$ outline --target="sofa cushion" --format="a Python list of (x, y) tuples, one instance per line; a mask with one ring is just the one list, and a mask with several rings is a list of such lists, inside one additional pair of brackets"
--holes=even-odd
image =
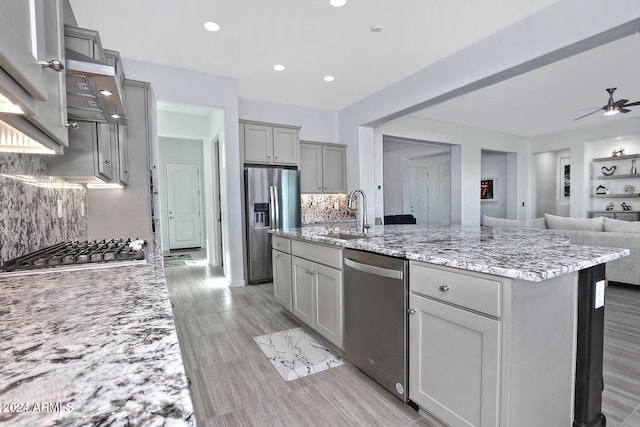
[(533, 228), (546, 229), (546, 221), (544, 217), (528, 220), (512, 220), (508, 219), (491, 217), (484, 214), (482, 218), (482, 223), (484, 226), (501, 227), (510, 227)]
[(607, 218), (605, 216), (604, 221), (604, 232), (612, 232), (635, 233), (640, 233), (640, 221), (625, 221)]
[(556, 215), (545, 214), (547, 228), (551, 229), (570, 230), (595, 231), (604, 231), (604, 217), (590, 218), (576, 218), (556, 216)]

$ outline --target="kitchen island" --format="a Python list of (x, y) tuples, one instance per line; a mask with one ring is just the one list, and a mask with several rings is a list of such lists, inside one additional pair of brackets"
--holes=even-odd
[[(298, 289), (305, 289), (306, 276), (319, 277), (311, 288), (311, 313), (316, 319), (310, 325), (331, 342), (331, 336), (342, 337), (340, 326), (327, 333), (326, 325), (349, 325), (349, 312), (341, 305), (342, 280), (337, 255), (344, 247), (408, 260), (408, 309), (409, 399), (451, 426), (575, 426), (604, 426), (605, 420), (601, 413), (603, 320), (604, 316), (605, 263), (629, 255), (629, 250), (572, 245), (563, 234), (532, 229), (473, 227), (433, 227), (410, 225), (375, 226), (364, 235), (348, 228), (324, 227), (274, 231), (274, 260), (289, 260), (293, 315), (304, 320), (298, 313), (310, 305), (306, 296), (299, 302)], [(278, 277), (284, 277), (286, 261), (280, 261), (278, 275), (274, 267), (274, 291), (286, 296)], [(328, 280), (327, 266), (333, 266), (332, 280)], [(345, 273), (344, 292), (351, 286)], [(344, 346), (348, 352), (349, 342), (345, 337)]]
[(91, 425), (193, 425), (194, 421), (192, 404), (177, 337), (160, 255), (151, 242), (147, 249), (147, 264), (58, 272), (52, 271), (40, 274), (0, 277), (0, 341), (2, 345), (0, 356), (0, 423), (15, 426), (52, 425), (78, 426)]

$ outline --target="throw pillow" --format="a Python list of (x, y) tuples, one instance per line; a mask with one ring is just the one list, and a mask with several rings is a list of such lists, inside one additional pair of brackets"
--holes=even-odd
[(546, 229), (546, 221), (544, 217), (539, 218), (530, 220), (525, 220), (523, 221), (491, 217), (484, 214), (482, 218), (482, 223), (484, 226), (501, 227), (514, 227), (529, 228), (533, 228)]
[(591, 218), (579, 218), (563, 217), (549, 214), (545, 214), (547, 227), (550, 229), (571, 230), (588, 231), (604, 231), (604, 224), (603, 217)]
[(605, 216), (604, 221), (604, 232), (612, 232), (635, 233), (640, 233), (640, 221), (625, 221), (607, 218)]

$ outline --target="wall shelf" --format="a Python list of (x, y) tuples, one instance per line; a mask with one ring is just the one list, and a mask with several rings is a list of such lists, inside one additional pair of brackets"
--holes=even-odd
[(640, 158), (640, 154), (633, 154), (629, 155), (617, 156), (613, 156), (598, 158), (594, 158), (593, 161), (594, 162), (616, 161), (630, 159), (636, 159)]
[(594, 198), (635, 198), (640, 197), (640, 193), (626, 193), (624, 194), (595, 194), (591, 196)]

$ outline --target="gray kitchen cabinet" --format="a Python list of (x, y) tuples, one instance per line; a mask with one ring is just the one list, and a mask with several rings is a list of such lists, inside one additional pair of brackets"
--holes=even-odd
[(289, 311), (292, 311), (292, 258), (290, 254), (291, 243), (290, 239), (286, 239), (278, 236), (272, 236), (272, 247), (273, 285), (274, 299)]
[(342, 249), (318, 244), (314, 244), (293, 240), (291, 244), (292, 288), (293, 292), (292, 303), (292, 313), (338, 348), (343, 349), (344, 319), (342, 253)]
[(0, 113), (0, 119), (19, 131), (48, 148), (60, 153), (68, 144), (66, 92), (66, 83), (64, 70), (56, 67), (56, 61), (63, 65), (65, 61), (63, 37), (63, 0), (36, 0), (32, 1), (0, 1), (0, 93), (22, 109), (25, 114)]
[(112, 145), (117, 134), (112, 133), (109, 125), (90, 122), (78, 122), (78, 127), (70, 130), (70, 138), (69, 145), (65, 150), (65, 155), (47, 157), (46, 161), (48, 165), (49, 175), (63, 178), (69, 182), (102, 184), (111, 180), (112, 176)]
[(314, 328), (314, 306), (313, 299), (314, 289), (313, 262), (293, 256), (291, 264), (292, 266), (293, 300), (292, 313), (299, 319), (312, 328)]
[(241, 146), (243, 147), (245, 163), (289, 165), (297, 165), (299, 161), (299, 128), (280, 125), (274, 125), (252, 122), (241, 122)]
[(414, 261), (409, 262), (409, 398), (425, 410), (452, 426), (502, 427), (550, 425), (572, 425), (576, 340), (577, 275), (565, 275), (534, 283)]
[(438, 302), (411, 292), (409, 298), (409, 307), (416, 312), (409, 317), (410, 344), (409, 349), (409, 369), (410, 399), (452, 426), (496, 426), (498, 418), (500, 346), (500, 322), (467, 310)]
[(301, 189), (301, 193), (347, 193), (346, 176), (346, 146), (341, 145), (320, 143), (304, 141), (300, 143), (300, 155)]

